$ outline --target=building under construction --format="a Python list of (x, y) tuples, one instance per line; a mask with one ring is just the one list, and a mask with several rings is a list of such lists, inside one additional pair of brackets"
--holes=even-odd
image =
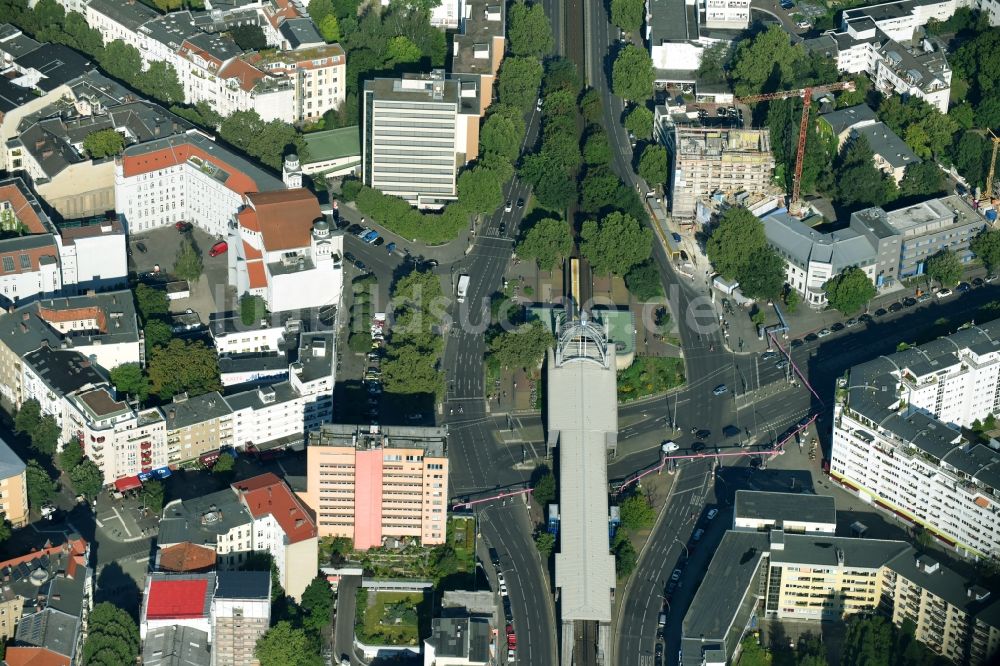
[(732, 203), (752, 201), (767, 194), (775, 164), (771, 149), (768, 130), (709, 128), (698, 128), (675, 126), (672, 136), (667, 136), (668, 146), (673, 162), (670, 186), (670, 204), (673, 217), (680, 220), (694, 219), (699, 201), (708, 201), (713, 195), (722, 194)]

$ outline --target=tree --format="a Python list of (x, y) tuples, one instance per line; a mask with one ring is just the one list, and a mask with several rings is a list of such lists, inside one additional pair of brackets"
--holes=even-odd
[(970, 244), (970, 248), (983, 263), (989, 273), (995, 273), (1000, 267), (1000, 230), (994, 229), (986, 229), (972, 240)]
[(251, 326), (267, 316), (266, 304), (263, 298), (259, 296), (248, 294), (244, 294), (240, 299), (240, 311), (242, 324), (246, 326)]
[(638, 555), (634, 547), (627, 538), (622, 538), (614, 549), (616, 569), (616, 573), (619, 578), (626, 578), (634, 571), (638, 561)]
[(240, 25), (230, 30), (230, 35), (239, 47), (245, 51), (259, 51), (267, 48), (267, 43), (262, 30), (258, 25)]
[[(413, 63), (419, 62), (422, 57), (422, 53), (420, 49), (412, 40), (405, 36), (401, 35), (389, 40), (387, 49), (388, 65), (393, 66), (400, 64)], [(329, 18), (323, 20), (327, 22)]]
[(325, 17), (331, 15), (335, 15), (334, 5), (332, 0), (309, 0), (307, 7), (307, 12), (312, 20), (316, 25), (320, 25)]
[(140, 402), (144, 402), (149, 393), (149, 382), (138, 363), (124, 363), (113, 368), (110, 372), (110, 379), (118, 393), (136, 397)]
[(969, 183), (970, 187), (984, 187), (991, 157), (991, 148), (988, 141), (978, 133), (973, 131), (965, 131), (959, 136), (952, 150), (952, 158), (956, 168), (961, 176)]
[(526, 259), (533, 259), (541, 270), (550, 270), (566, 259), (572, 251), (573, 243), (569, 227), (565, 221), (551, 218), (544, 218), (532, 226), (524, 235), (517, 245), (516, 251), (519, 256)]
[(588, 88), (581, 96), (579, 100), (579, 109), (586, 122), (592, 124), (600, 124), (603, 118), (603, 104), (599, 93), (593, 88)]
[(928, 160), (906, 166), (899, 188), (901, 197), (913, 197), (922, 200), (941, 195), (946, 191), (947, 181), (945, 174), (934, 161)]
[(163, 401), (168, 400), (178, 393), (186, 392), (193, 397), (221, 389), (217, 357), (213, 349), (206, 346), (201, 340), (189, 341), (174, 338), (165, 346), (153, 349), (148, 366), (148, 372), (153, 392)]
[(724, 214), (719, 224), (713, 231), (706, 244), (706, 253), (714, 268), (727, 279), (737, 279), (747, 272), (749, 254), (767, 245), (763, 223), (745, 208), (730, 208)]
[(532, 496), (537, 505), (544, 507), (551, 503), (556, 497), (556, 481), (553, 472), (547, 466), (543, 465), (536, 468), (532, 475), (532, 487), (533, 491)]
[(143, 504), (151, 514), (158, 515), (162, 513), (163, 508), (165, 501), (165, 488), (162, 482), (156, 479), (152, 479), (143, 483), (141, 494)]
[(36, 399), (32, 398), (22, 402), (21, 408), (17, 411), (14, 421), (14, 428), (17, 433), (30, 436), (38, 427), (42, 418), (40, 404)]
[(644, 228), (631, 216), (618, 212), (614, 212), (605, 217), (600, 223), (590, 220), (584, 223), (580, 234), (582, 241), (580, 245), (581, 252), (589, 261), (593, 270), (598, 274), (612, 273), (623, 276), (634, 266), (649, 258), (652, 250), (652, 232), (648, 228)]
[(487, 213), (497, 209), (502, 203), (502, 192), (501, 183), (494, 172), (480, 166), (470, 169), (466, 169), (459, 177), (457, 186), (460, 200), (474, 213)]
[(551, 555), (555, 545), (555, 537), (548, 532), (539, 532), (534, 540), (537, 549), (543, 561), (547, 561)]
[(56, 452), (61, 430), (55, 419), (52, 415), (44, 415), (40, 420), (37, 426), (31, 434), (31, 447), (41, 454), (51, 456)]
[(741, 289), (744, 296), (772, 301), (779, 299), (784, 289), (786, 272), (786, 262), (769, 246), (765, 246), (749, 254), (747, 268), (739, 280)]
[(586, 212), (593, 214), (599, 214), (607, 208), (613, 206), (622, 180), (607, 166), (594, 166), (587, 169), (586, 175), (580, 182), (580, 206)]
[(60, 470), (67, 473), (80, 464), (84, 457), (83, 447), (78, 439), (72, 438), (64, 445), (62, 450), (57, 457), (57, 464)]
[(725, 69), (730, 58), (730, 43), (723, 41), (712, 45), (703, 51), (700, 64), (697, 72), (698, 80), (708, 83), (717, 84), (726, 82), (726, 73)]
[(223, 452), (212, 466), (211, 469), (214, 474), (219, 474), (221, 475), (231, 473), (235, 466), (235, 460), (232, 455), (224, 453)]
[(645, 18), (646, 13), (644, 0), (610, 0), (611, 22), (625, 31), (631, 33), (637, 31), (641, 26)]
[(203, 271), (203, 265), (201, 255), (190, 241), (185, 239), (178, 250), (173, 268), (173, 274), (182, 279), (190, 283), (197, 282), (201, 276)]
[(850, 267), (825, 283), (824, 288), (830, 305), (844, 314), (853, 314), (859, 310), (876, 295), (877, 291), (871, 280), (862, 269), (855, 267)]
[(636, 106), (626, 117), (624, 123), (625, 126), (638, 140), (647, 139), (652, 136), (654, 116), (652, 112), (644, 106)]
[(235, 111), (223, 120), (219, 127), (219, 136), (237, 148), (256, 158), (273, 169), (281, 169), (284, 156), (289, 147), (293, 147), (298, 156), (304, 159), (307, 154), (307, 148), (305, 142), (292, 125), (276, 120), (265, 123), (255, 110)]
[(324, 40), (328, 43), (340, 42), (340, 29), (339, 22), (336, 16), (329, 14), (318, 24), (319, 31)]
[(86, 459), (72, 469), (69, 473), (71, 483), (75, 491), (78, 495), (82, 495), (91, 500), (95, 499), (100, 491), (104, 484), (103, 475), (99, 467), (92, 460)]
[(526, 112), (535, 103), (537, 94), (542, 78), (542, 65), (536, 58), (522, 57), (508, 57), (503, 60), (498, 76), (498, 86), (497, 90), (500, 103), (507, 104)]
[(640, 158), (638, 172), (641, 177), (652, 187), (656, 187), (661, 185), (665, 185), (667, 177), (668, 163), (667, 151), (665, 146), (657, 144), (650, 144), (645, 147)]
[(637, 492), (626, 498), (620, 505), (621, 525), (623, 529), (644, 529), (652, 526), (656, 518), (656, 514), (650, 504), (646, 495), (642, 492)]
[(169, 310), (169, 301), (164, 290), (153, 288), (141, 282), (136, 288), (134, 293), (137, 308), (143, 321), (148, 321), (151, 317), (168, 314)]
[(792, 45), (788, 34), (779, 26), (772, 25), (751, 39), (739, 42), (734, 58), (732, 73), (735, 93), (739, 96), (744, 96), (772, 91), (763, 89), (766, 83), (772, 83), (776, 90), (793, 79), (795, 63), (804, 58), (804, 52)]
[(51, 500), (56, 495), (56, 485), (47, 472), (36, 460), (30, 459), (25, 469), (28, 502), (30, 508), (37, 509)]
[(874, 156), (866, 138), (860, 134), (845, 146), (840, 162), (837, 189), (839, 202), (843, 205), (854, 208), (861, 208), (873, 206), (881, 206), (896, 197), (895, 183), (879, 170), (874, 163)]
[(508, 11), (508, 27), (507, 32), (510, 52), (516, 56), (529, 56), (537, 58), (544, 56), (551, 52), (553, 45), (552, 29), (541, 3), (526, 4), (523, 0), (519, 0), (511, 5)]
[(601, 126), (593, 126), (589, 129), (583, 145), (582, 154), (584, 162), (589, 165), (610, 165), (612, 154), (607, 134)]
[(556, 56), (546, 60), (543, 81), (543, 93), (547, 95), (560, 90), (576, 94), (581, 86), (579, 74), (573, 61), (561, 56)]
[(170, 325), (161, 319), (153, 319), (148, 322), (144, 328), (144, 337), (147, 351), (156, 347), (165, 346), (173, 337), (173, 333)]
[(111, 76), (127, 82), (138, 82), (142, 69), (142, 57), (137, 49), (121, 40), (114, 40), (105, 45), (99, 58), (101, 66)]
[(120, 133), (113, 129), (106, 129), (92, 132), (85, 137), (83, 144), (84, 148), (91, 158), (96, 159), (100, 159), (121, 153), (124, 148), (124, 138)]
[(532, 370), (540, 364), (546, 352), (554, 343), (552, 334), (541, 320), (533, 320), (514, 329), (503, 331), (491, 339), (489, 345), (489, 354), (503, 368)]
[(855, 615), (848, 620), (841, 661), (844, 666), (873, 666), (877, 664), (888, 664), (892, 663), (893, 630), (891, 624), (884, 618), (877, 615), (867, 616)]
[(930, 279), (938, 282), (944, 287), (953, 287), (960, 281), (962, 274), (962, 266), (957, 254), (950, 250), (944, 249), (928, 258), (926, 265), (926, 273)]
[(331, 624), (331, 613), (333, 605), (333, 592), (329, 583), (324, 575), (317, 575), (303, 591), (300, 604), (304, 612), (303, 627), (317, 637), (323, 629)]
[(627, 288), (636, 299), (643, 302), (650, 301), (663, 295), (663, 288), (659, 272), (655, 264), (651, 261), (646, 261), (632, 268), (624, 277)]
[(626, 100), (631, 101), (643, 102), (650, 97), (653, 91), (654, 72), (651, 57), (647, 50), (630, 43), (621, 50), (614, 62), (612, 70), (612, 87), (614, 94)]
[(140, 643), (139, 631), (134, 621), (126, 611), (109, 602), (103, 602), (94, 606), (89, 617), (87, 638), (83, 648), (83, 664), (90, 666), (117, 666), (134, 663), (139, 655)]
[(490, 111), (480, 131), (480, 153), (497, 153), (512, 162), (517, 159), (520, 153), (521, 142), (525, 134), (525, 123), (521, 112), (515, 107), (502, 104), (491, 105)]
[(576, 185), (575, 178), (568, 173), (565, 165), (560, 163), (557, 157), (550, 153), (544, 152), (526, 156), (523, 161), (519, 176), (532, 185), (535, 197), (542, 206), (554, 210), (564, 210), (576, 197)]

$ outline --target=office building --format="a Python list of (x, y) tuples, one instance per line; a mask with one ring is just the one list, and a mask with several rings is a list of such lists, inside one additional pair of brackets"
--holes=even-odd
[(22, 527), (28, 523), (28, 513), (29, 509), (27, 497), (26, 467), (24, 463), (3, 439), (0, 439), (0, 515), (14, 527)]
[(220, 571), (217, 575), (217, 587), (212, 601), (211, 618), (212, 651), (211, 666), (239, 666), (255, 663), (254, 652), (257, 641), (269, 628), (271, 616), (271, 584), (270, 571)]
[(481, 105), (478, 80), (447, 78), (443, 70), (433, 70), (429, 75), (404, 77), (397, 79), (381, 78), (365, 82), (363, 93), (363, 140), (362, 173), (364, 183), (387, 194), (398, 196), (420, 208), (442, 208), (447, 201), (457, 199), (457, 175), (460, 168), (478, 155), (478, 137)]
[(162, 549), (187, 543), (214, 549), (218, 557), (218, 566), (223, 569), (238, 569), (254, 551), (270, 552), (279, 573), (279, 581), (287, 594), (298, 599), (318, 571), (318, 541), (315, 521), (293, 491), (276, 475), (268, 473), (232, 484), (230, 488), (196, 498), (170, 502), (164, 509), (157, 546)]
[(963, 263), (969, 262), (974, 256), (970, 249), (970, 243), (986, 226), (986, 221), (978, 210), (973, 209), (968, 201), (958, 195), (950, 195), (918, 203), (886, 214), (885, 223), (900, 237), (900, 255), (898, 275), (901, 279), (925, 274), (927, 259), (944, 250), (954, 252)]
[(381, 546), (385, 538), (414, 539), (426, 546), (445, 543), (446, 533), (449, 469), (446, 429), (403, 426), (372, 427), (351, 425), (325, 424), (310, 433), (307, 449), (307, 489), (304, 499), (315, 512), (320, 536), (345, 536), (352, 539), (355, 548), (364, 549)]
[(768, 130), (716, 129), (677, 126), (665, 136), (673, 167), (668, 178), (672, 213), (675, 218), (694, 219), (698, 202), (705, 201), (718, 192), (728, 195), (740, 194), (750, 200), (764, 196), (768, 192), (775, 164)]
[(978, 557), (1000, 553), (1000, 514), (997, 510), (1000, 493), (1000, 453), (987, 445), (967, 441), (959, 429), (1000, 409), (1000, 321), (969, 327), (929, 343), (854, 366), (838, 390), (834, 414), (830, 475), (861, 499), (925, 529), (955, 549)]

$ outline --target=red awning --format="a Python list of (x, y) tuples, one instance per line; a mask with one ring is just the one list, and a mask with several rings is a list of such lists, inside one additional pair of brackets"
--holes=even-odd
[(114, 484), (116, 488), (119, 492), (123, 492), (139, 488), (143, 485), (137, 476), (129, 476), (116, 480)]

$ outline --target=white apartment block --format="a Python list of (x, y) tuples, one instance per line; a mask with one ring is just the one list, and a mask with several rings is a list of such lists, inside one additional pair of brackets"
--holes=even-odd
[(441, 208), (446, 202), (457, 198), (457, 176), (459, 168), (477, 156), (480, 102), (477, 80), (447, 79), (443, 70), (433, 70), (430, 75), (366, 81), (364, 90), (362, 170), (365, 184), (424, 208)]
[(115, 396), (112, 388), (106, 385), (97, 388), (85, 389), (68, 396), (64, 403), (64, 414), (61, 442), (77, 437), (83, 446), (85, 455), (101, 469), (106, 486), (118, 479), (150, 472), (168, 465), (166, 434), (166, 423), (161, 412), (156, 408), (140, 411)]
[(830, 469), (831, 475), (863, 499), (927, 529), (958, 550), (973, 556), (996, 555), (1000, 550), (1000, 451), (966, 441), (959, 429), (1000, 409), (1000, 320), (961, 330), (951, 336), (853, 367), (844, 385), (838, 388)]
[(282, 181), (218, 145), (201, 132), (193, 130), (188, 133), (128, 147), (116, 161), (116, 210), (125, 217), (129, 232), (134, 233), (170, 225), (180, 220), (188, 221), (215, 237), (224, 238), (229, 232), (229, 227), (235, 213), (243, 204), (243, 196), (249, 192), (265, 192), (284, 189)]
[(750, 0), (704, 0), (705, 14), (705, 27), (709, 29), (734, 29), (739, 30), (746, 29), (750, 23)]

